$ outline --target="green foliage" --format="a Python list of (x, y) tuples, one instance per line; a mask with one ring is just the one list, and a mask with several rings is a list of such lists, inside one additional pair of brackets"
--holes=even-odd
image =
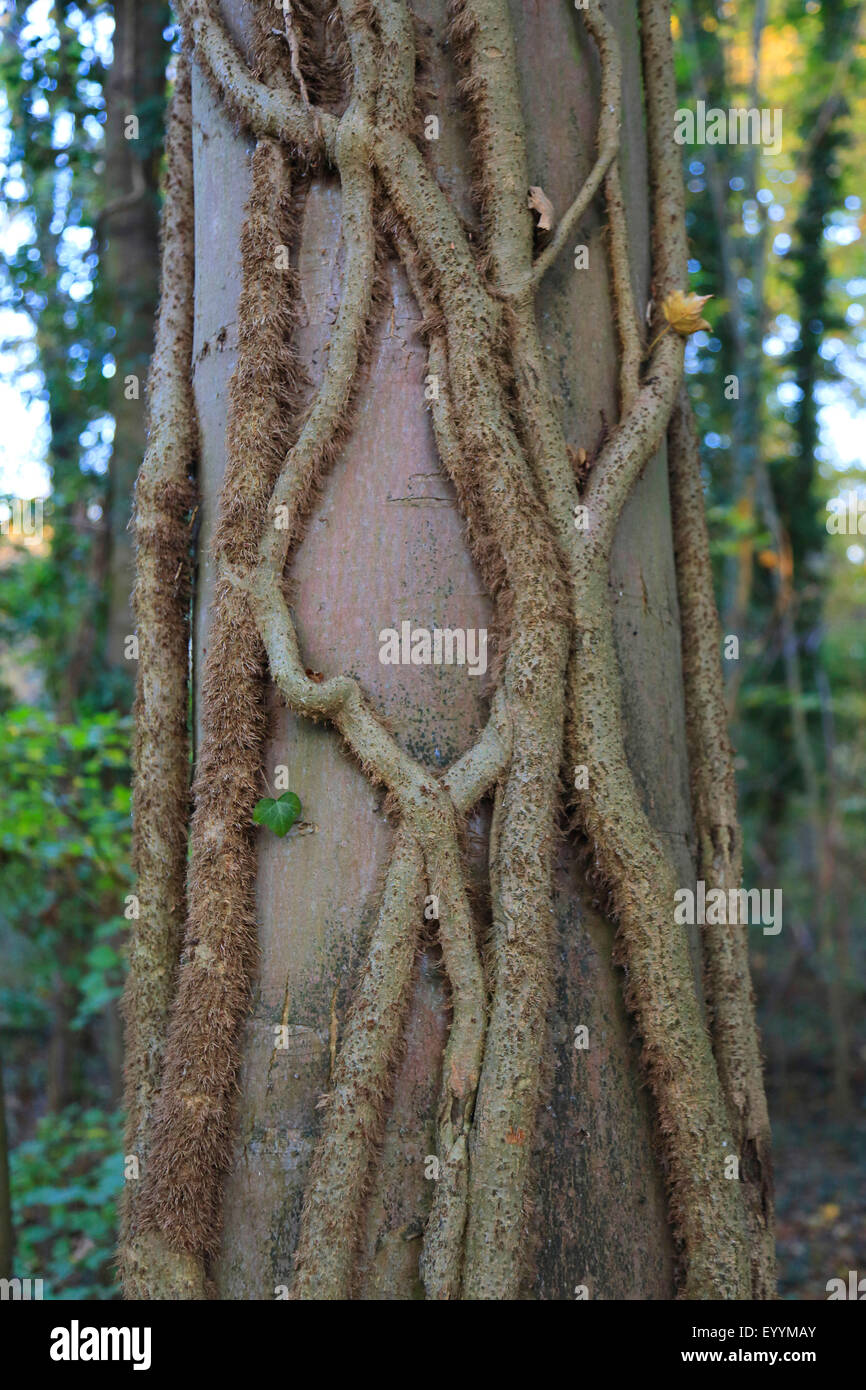
[[(46, 520), (51, 532), (50, 550), (19, 556), (19, 573), (0, 599), (0, 641), (35, 640), (49, 696), (60, 697), (78, 671), (83, 612), (89, 614), (85, 634), (89, 641), (104, 616), (97, 580), (104, 553), (104, 516), (108, 498), (107, 456), (110, 444), (109, 381), (114, 369), (111, 318), (98, 290), (98, 215), (103, 196), (100, 185), (104, 116), (103, 69), (96, 38), (97, 24), (108, 15), (108, 5), (58, 3), (45, 24), (34, 23), (36, 6), (18, 0), (7, 13), (0, 56), (0, 82), (9, 105), (8, 151), (0, 172), (0, 195), (11, 216), (29, 229), (6, 259), (0, 304), (30, 319), (33, 333), (4, 346), (17, 348), (19, 390), (45, 405), (52, 495)], [(97, 699), (99, 683), (95, 669), (89, 679)]]
[(50, 1005), (61, 982), (75, 1002), (73, 1027), (80, 1028), (120, 993), (123, 965), (117, 943), (126, 924), (120, 910), (131, 880), (129, 865), (129, 719), (109, 712), (64, 725), (34, 708), (18, 708), (3, 716), (4, 757), (0, 770), (0, 860), (5, 887), (0, 904), (0, 931), (18, 947), (19, 970), (25, 974), (29, 1007)]
[(301, 802), (295, 793), (288, 791), (276, 799), (261, 798), (254, 809), (253, 818), (254, 822), (267, 827), (280, 837), (284, 837), (301, 814)]
[[(26, 1073), (25, 1092), (45, 1093), (45, 1041), (56, 1027), (60, 1007), (76, 1043), (75, 1095), (93, 1094), (93, 1080), (84, 1068), (88, 1032), (119, 995), (123, 978), (122, 939), (126, 923), (119, 910), (129, 886), (129, 719), (106, 713), (65, 724), (34, 708), (15, 708), (2, 716), (4, 755), (0, 768), (0, 863), (5, 891), (0, 899), (0, 929), (4, 966), (0, 1013), (7, 1040), (7, 1081)], [(43, 1278), (46, 1298), (105, 1298), (114, 1285), (113, 1253), (117, 1195), (122, 1183), (121, 1117), (91, 1105), (73, 1105), (35, 1120), (35, 1131), (12, 1147), (12, 1203), (17, 1245), (14, 1271), (21, 1277)]]
[[(866, 700), (864, 556), (857, 538), (827, 535), (827, 499), (863, 482), (862, 462), (845, 470), (823, 408), (863, 410), (866, 270), (862, 230), (863, 51), (855, 32), (863, 10), (856, 0), (823, 0), (768, 9), (720, 0), (684, 0), (677, 4), (679, 100), (684, 104), (781, 108), (784, 139), (778, 152), (747, 145), (685, 147), (691, 291), (716, 296), (713, 334), (695, 334), (685, 355), (689, 385), (702, 435), (711, 542), (724, 632), (739, 632), (741, 657), (728, 670), (747, 884), (778, 884), (784, 891), (784, 928), (779, 938), (754, 950), (759, 999), (766, 1002), (762, 1021), (772, 1088), (796, 1073), (823, 1099), (838, 1082), (838, 1039), (848, 1026), (848, 1066), (854, 1074), (859, 1062), (866, 943), (851, 929), (866, 863)], [(831, 1021), (832, 981), (842, 984), (845, 1001)], [(725, 391), (731, 373), (738, 378), (738, 393)]]
[(100, 1299), (116, 1295), (113, 1252), (117, 1202), (123, 1183), (122, 1126), (119, 1114), (92, 1107), (71, 1106), (59, 1113), (45, 1116), (37, 1123), (35, 1135), (17, 1146), (11, 1157), (11, 1193), (16, 1242), (14, 1266), (16, 1277), (44, 1279), (46, 1299)]

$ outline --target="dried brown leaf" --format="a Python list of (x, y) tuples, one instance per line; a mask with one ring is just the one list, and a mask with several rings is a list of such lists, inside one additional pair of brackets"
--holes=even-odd
[(537, 229), (545, 231), (550, 231), (554, 225), (555, 215), (553, 204), (540, 186), (532, 186), (529, 190), (528, 207), (538, 213)]

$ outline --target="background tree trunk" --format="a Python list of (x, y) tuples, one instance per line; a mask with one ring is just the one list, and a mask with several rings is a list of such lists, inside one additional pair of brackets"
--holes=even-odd
[[(274, 698), (265, 772), (284, 764), (315, 833), (282, 840), (260, 833), (257, 902), (261, 957), (253, 1007), (245, 1030), (234, 1158), (225, 1186), (224, 1229), (216, 1277), (222, 1299), (268, 1298), (291, 1281), (303, 1191), (341, 1023), (360, 966), (392, 834), (378, 797), (343, 752), (336, 732), (290, 716)], [(490, 607), (465, 542), (453, 491), (439, 466), (424, 398), (426, 351), (416, 331), (420, 315), (399, 265), (388, 265), (388, 299), (364, 373), (351, 438), (325, 484), (293, 567), (294, 612), (305, 657), (314, 670), (355, 674), (406, 750), (432, 768), (446, 767), (483, 725), (486, 681), (471, 677), (465, 668), (380, 666), (378, 632), (405, 619), (422, 626), (485, 627)], [(673, 1293), (672, 1241), (633, 1032), (622, 1003), (622, 978), (611, 962), (613, 929), (566, 845), (558, 877), (556, 994), (546, 1059), (548, 1089), (535, 1142), (537, 1179), (530, 1219), (536, 1259), (526, 1290), (533, 1297), (566, 1300), (583, 1284), (594, 1298), (669, 1298)], [(646, 469), (622, 516), (611, 570), (631, 761), (650, 819), (668, 841), (683, 884), (694, 882), (675, 581), (665, 459), (658, 456)], [(196, 67), (193, 77), (196, 229), (194, 384), (201, 429), (201, 558), (196, 583), (194, 665), (199, 668), (206, 650), (213, 572), (208, 550), (224, 466), (228, 385), (235, 362), (240, 233), (248, 191), (250, 149)], [(369, 1205), (363, 1297), (422, 1297), (417, 1260), (433, 1185), (424, 1178), (424, 1155), (432, 1154), (441, 1051), (447, 1025), (438, 955), (430, 950), (418, 959), (413, 1007), (377, 1183)], [(593, 162), (598, 108), (597, 62), (567, 6), (513, 1), (511, 11), (518, 47), (531, 176), (562, 211)], [(589, 246), (589, 268), (577, 271), (566, 252), (541, 291), (537, 319), (568, 442), (591, 453), (616, 415), (617, 349), (601, 216), (591, 209), (574, 239)], [(317, 382), (337, 303), (342, 262), (339, 185), (328, 178), (315, 180), (304, 208), (299, 266), (305, 315), (298, 337), (309, 375)], [(635, 294), (641, 312), (650, 296), (647, 167), (635, 6), (619, 0), (607, 7), (623, 47), (623, 179), (630, 226)], [(422, 1), (415, 10), (432, 35), (429, 111), (439, 117), (442, 135), (431, 151), (440, 179), (470, 217), (466, 129), (445, 40), (445, 4)], [(471, 822), (481, 876), (489, 816), (483, 811)], [(222, 11), (242, 45), (244, 6), (231, 0)], [(290, 1049), (274, 1051), (274, 1027), (289, 1025)], [(576, 1026), (589, 1027), (589, 1051), (574, 1050)]]
[[(110, 469), (108, 610), (106, 648), (107, 664), (129, 674), (129, 664), (124, 655), (124, 638), (134, 630), (130, 603), (134, 572), (132, 535), (129, 529), (134, 482), (146, 447), (146, 424), (143, 397), (147, 368), (153, 345), (153, 323), (157, 308), (159, 275), (158, 200), (168, 48), (163, 35), (171, 19), (165, 0), (114, 0), (114, 55), (108, 83), (105, 164), (106, 206), (102, 217), (104, 286), (112, 306), (116, 366), (112, 404), (115, 432)], [(138, 394), (128, 388), (128, 377), (137, 377)], [(138, 121), (137, 134), (127, 122), (131, 117)]]

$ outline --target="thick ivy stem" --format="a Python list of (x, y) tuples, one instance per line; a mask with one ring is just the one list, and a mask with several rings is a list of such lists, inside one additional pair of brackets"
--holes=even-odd
[[(180, 61), (168, 123), (166, 141), (168, 164), (162, 219), (162, 298), (148, 385), (149, 440), (136, 487), (135, 519), (137, 578), (134, 598), (139, 656), (135, 717), (133, 808), (137, 909), (130, 938), (129, 967), (123, 1007), (126, 1027), (125, 1153), (137, 1159), (140, 1173), (148, 1171), (151, 1125), (159, 1084), (185, 916), (186, 841), (189, 814), (188, 663), (191, 549), (190, 530), (197, 431), (190, 387), (194, 265), (190, 77), (185, 59)], [(130, 1180), (125, 1191), (122, 1218), (122, 1254), (137, 1233), (140, 1181)]]
[[(669, 473), (681, 626), (686, 721), (693, 809), (698, 851), (698, 876), (714, 889), (740, 889), (742, 872), (742, 837), (737, 817), (733, 755), (728, 733), (721, 663), (721, 632), (714, 594), (708, 534), (700, 476), (699, 443), (690, 403), (683, 387), (672, 416), (668, 434)], [(775, 1297), (775, 1253), (770, 1126), (762, 1075), (762, 1064), (749, 967), (748, 943), (743, 928), (706, 926), (703, 936), (707, 1005), (714, 1050), (736, 1140), (750, 1226), (753, 1298)]]
[[(610, 163), (604, 178), (604, 192), (608, 218), (609, 255), (615, 311), (620, 347), (620, 413), (622, 418), (630, 412), (639, 388), (643, 346), (639, 319), (634, 298), (627, 218), (621, 181), (619, 148)], [(618, 110), (622, 104), (622, 66), (616, 33), (600, 6), (594, 3), (582, 12), (583, 20), (595, 40), (602, 67), (602, 100), (615, 101)]]
[(620, 370), (619, 393), (620, 417), (624, 418), (631, 411), (638, 393), (644, 349), (642, 335), (634, 297), (626, 212), (622, 187), (619, 159), (612, 163), (605, 180), (605, 198), (608, 215), (608, 230), (612, 283), (620, 348)]
[(381, 1137), (383, 1106), (389, 1095), (389, 1079), (401, 1041), (423, 911), (424, 861), (418, 841), (408, 830), (400, 829), (391, 857), (383, 895), (360, 981), (346, 1024), (331, 1089), (319, 1104), (326, 1107), (325, 1124), (310, 1175), (301, 1232), (296, 1253), (296, 1276), (291, 1296), (297, 1299), (338, 1300), (350, 1296), (358, 1249), (362, 1204), (370, 1182), (372, 1158)]
[(725, 1161), (732, 1152), (732, 1138), (715, 1066), (695, 994), (686, 934), (673, 925), (674, 892), (678, 885), (662, 840), (651, 828), (634, 786), (627, 758), (606, 568), (587, 571), (583, 588), (585, 611), (581, 625), (578, 658), (573, 664), (573, 693), (580, 714), (574, 724), (572, 748), (577, 764), (587, 767), (588, 789), (578, 795), (578, 809), (600, 870), (611, 891), (618, 922), (616, 956), (627, 972), (627, 1002), (636, 1018), (642, 1042), (642, 1054), (656, 1105), (658, 1141), (665, 1157), (672, 1223), (683, 1248), (685, 1268), (680, 1295), (689, 1298), (748, 1298), (750, 1286), (743, 1213), (738, 1184), (726, 1174)]
[[(615, 33), (600, 6), (600, 0), (591, 0), (590, 6), (583, 12), (586, 23), (596, 42), (601, 62), (601, 88), (596, 160), (585, 182), (557, 226), (551, 240), (534, 262), (529, 280), (529, 289), (536, 288), (547, 271), (568, 243), (575, 229), (604, 181), (609, 195), (611, 188), (611, 171), (615, 170), (619, 151), (622, 102), (621, 79), (621, 61)], [(619, 177), (615, 174), (614, 190)]]
[(686, 285), (688, 253), (685, 220), (685, 200), (680, 148), (672, 138), (677, 102), (676, 82), (671, 34), (671, 0), (639, 0), (644, 81), (646, 93), (647, 132), (651, 182), (653, 278), (657, 320), (663, 324), (659, 311), (665, 298)]
[(330, 156), (336, 131), (336, 118), (327, 111), (309, 106), (289, 86), (270, 86), (255, 78), (237, 51), (225, 28), (212, 0), (178, 0), (177, 8), (190, 53), (200, 62), (233, 114), (251, 127), (258, 138), (281, 141), (310, 161)]

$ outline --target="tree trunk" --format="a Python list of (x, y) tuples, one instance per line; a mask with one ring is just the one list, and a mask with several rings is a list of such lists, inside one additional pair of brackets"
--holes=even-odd
[[(183, 6), (192, 66), (196, 272), (192, 364), (199, 437), (200, 538), (194, 602), (193, 659), (198, 780), (187, 936), (153, 1129), (154, 1150), (124, 1258), (128, 1293), (233, 1299), (295, 1297), (636, 1298), (763, 1296), (756, 1237), (737, 1183), (723, 1178), (723, 1162), (743, 1138), (707, 1040), (699, 937), (672, 926), (672, 884), (694, 885), (696, 850), (687, 749), (679, 608), (664, 435), (682, 371), (682, 340), (659, 323), (659, 298), (686, 287), (678, 152), (664, 126), (671, 94), (668, 9), (645, 0), (642, 56), (634, 4), (617, 0), (585, 23), (569, 6), (487, 0), (450, 6), (416, 0), (415, 44), (422, 60), (415, 114), (425, 157), (456, 216), (449, 221), (400, 139), (400, 60), (407, 44), (403, 4), (339, 5), (351, 52), (359, 139), (373, 120), (378, 272), (367, 333), (354, 334), (347, 302), (364, 297), (364, 162), (353, 172), (348, 120), (319, 123), (329, 157), (294, 162), (278, 204), (263, 197), (282, 153), (204, 3)], [(355, 350), (327, 442), (305, 485), (304, 527), (289, 531), (288, 610), (243, 549), (245, 478), (274, 449), (268, 495), (285, 456), (302, 462), (316, 408)], [(288, 43), (256, 37), (257, 6), (226, 0), (221, 11), (234, 45), (272, 91), (298, 92), (298, 67), (312, 101), (330, 113), (327, 64), (314, 4), (284, 6)], [(415, 628), (491, 629), (499, 644), (484, 676), (462, 665), (382, 664), (380, 634), (407, 621)], [(260, 828), (249, 852), (227, 807), (278, 795), (284, 766), (305, 822), (283, 839)], [(252, 1008), (239, 1007), (238, 1047), (213, 1039), (214, 1019), (230, 1016), (230, 953), (212, 923), (231, 895), (240, 975), (252, 981)], [(260, 648), (237, 655), (257, 625), (273, 676), (262, 715), (250, 695), (241, 734), (226, 715)], [(482, 734), (500, 769), (473, 799), (451, 768)], [(453, 804), (474, 926), (460, 939), (462, 888), (448, 872), (449, 819), (436, 797)], [(653, 244), (657, 348), (639, 378)], [(298, 401), (284, 441), (269, 422), (287, 372)], [(531, 228), (529, 185), (553, 202), (554, 232)], [(619, 153), (598, 167), (611, 131), (598, 114), (622, 99)], [(483, 1013), (487, 1031), (479, 1077), (460, 1049)], [(462, 296), (475, 294), (475, 247), (484, 244), (476, 346)], [(484, 344), (502, 304), (506, 385)], [(571, 218), (569, 203), (593, 176), (606, 192)], [(470, 1007), (476, 938), (488, 1007)], [(293, 260), (282, 282), (267, 279), (284, 238)], [(535, 313), (513, 290), (521, 274), (536, 277)], [(208, 1188), (215, 1209), (190, 1220), (192, 1193)], [(339, 672), (352, 673), (365, 700), (337, 693)], [(591, 540), (581, 552), (577, 500), (587, 503)], [(238, 1081), (236, 1102), (222, 1105), (221, 1068)], [(269, 373), (290, 332), (292, 350), (274, 387)], [(415, 938), (394, 926), (408, 902)], [(194, 1084), (185, 1068), (191, 1049), (202, 1058)], [(252, 864), (254, 901), (237, 885)], [(475, 181), (469, 140), (480, 130)], [(211, 1115), (210, 1140), (192, 1114)], [(212, 1157), (225, 1134), (231, 1159)]]
[(113, 58), (106, 93), (105, 207), (99, 224), (104, 241), (101, 259), (105, 292), (110, 296), (115, 334), (113, 347), (116, 360), (112, 408), (116, 424), (110, 469), (108, 617), (106, 653), (109, 666), (128, 672), (125, 639), (133, 630), (131, 599), (134, 575), (133, 544), (129, 528), (134, 481), (145, 449), (145, 421), (142, 392), (153, 343), (152, 325), (158, 301), (159, 265), (157, 193), (161, 153), (167, 46), (162, 34), (171, 20), (165, 0), (114, 0)]

